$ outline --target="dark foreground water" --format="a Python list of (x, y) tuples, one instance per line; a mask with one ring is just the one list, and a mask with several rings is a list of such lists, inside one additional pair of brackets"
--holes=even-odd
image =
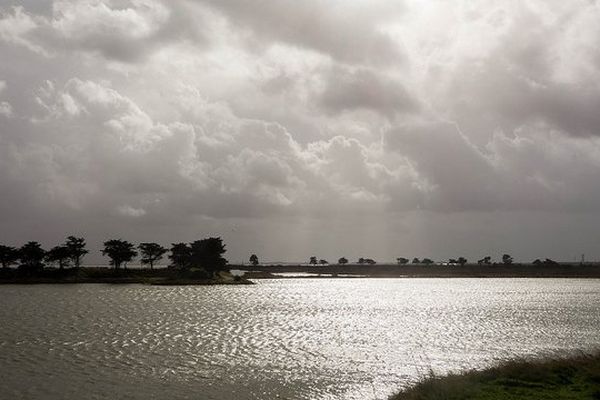
[(516, 355), (541, 355), (577, 349), (600, 348), (600, 280), (494, 279), (299, 279), (295, 280), (264, 280), (253, 286), (189, 287), (156, 287), (137, 285), (68, 285), (0, 286), (0, 399), (381, 399), (432, 369), (438, 372), (483, 366)]

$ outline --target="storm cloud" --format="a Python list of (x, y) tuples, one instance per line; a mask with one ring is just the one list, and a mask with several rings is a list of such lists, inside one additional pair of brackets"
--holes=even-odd
[(591, 1), (471, 2), (376, 2), (266, 1), (260, 2), (193, 0), (174, 2), (156, 0), (0, 1), (0, 241), (17, 244), (31, 238), (51, 245), (71, 233), (82, 233), (95, 242), (114, 236), (168, 243), (210, 235), (223, 235), (232, 261), (244, 260), (255, 251), (264, 259), (301, 261), (314, 254), (324, 258), (369, 256), (383, 261), (403, 256), (442, 258), (511, 252), (517, 259), (550, 258), (571, 259), (581, 253), (600, 258), (593, 239), (600, 214), (600, 73), (600, 5)]

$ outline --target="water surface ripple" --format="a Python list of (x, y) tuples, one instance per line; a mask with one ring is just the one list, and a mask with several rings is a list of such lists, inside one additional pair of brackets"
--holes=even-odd
[(45, 285), (0, 287), (0, 370), (2, 378), (0, 398), (21, 399), (273, 399), (381, 399), (429, 371), (444, 372), (485, 366), (498, 360), (515, 356), (554, 354), (575, 349), (589, 350), (600, 347), (600, 280), (506, 279), (301, 279), (293, 280), (261, 280), (255, 286), (157, 287), (138, 285)]

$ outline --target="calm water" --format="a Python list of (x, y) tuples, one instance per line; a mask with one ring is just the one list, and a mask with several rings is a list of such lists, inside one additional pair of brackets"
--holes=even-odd
[(70, 285), (0, 286), (0, 399), (167, 399), (381, 399), (430, 370), (443, 372), (471, 367), (481, 367), (510, 356), (550, 354), (575, 349), (600, 348), (600, 280), (470, 279), (300, 279), (259, 281), (254, 287), (153, 287), (138, 285)]

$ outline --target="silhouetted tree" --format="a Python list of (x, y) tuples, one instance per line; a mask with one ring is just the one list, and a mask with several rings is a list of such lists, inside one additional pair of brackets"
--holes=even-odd
[(191, 249), (188, 244), (184, 243), (173, 243), (170, 252), (169, 258), (173, 267), (180, 269), (188, 269), (191, 265)]
[(461, 265), (462, 266), (463, 266), (467, 263), (467, 259), (463, 257), (460, 257), (457, 259), (457, 263)]
[(190, 267), (191, 260), (192, 256), (192, 251), (187, 243), (171, 243), (171, 247), (169, 256), (169, 260), (171, 260), (171, 265), (169, 266), (179, 269), (186, 269)]
[(167, 251), (167, 249), (160, 245), (156, 243), (148, 242), (150, 243), (141, 243), (138, 247), (140, 251), (141, 258), (140, 263), (149, 265), (152, 270), (154, 263), (161, 260)]
[(252, 254), (249, 259), (249, 262), (254, 266), (258, 265), (259, 264), (259, 260), (256, 254)]
[(86, 242), (84, 238), (78, 238), (73, 236), (69, 236), (66, 241), (65, 246), (69, 252), (69, 257), (72, 263), (75, 268), (79, 268), (81, 266), (81, 262), (84, 256), (90, 252), (86, 248)]
[(542, 263), (543, 262), (539, 259), (537, 259), (533, 261), (532, 264), (535, 265), (541, 265)]
[(102, 254), (110, 258), (110, 263), (116, 269), (120, 268), (120, 266), (124, 264), (125, 269), (127, 263), (132, 261), (134, 257), (136, 257), (138, 253), (137, 252), (134, 245), (130, 242), (118, 239), (108, 240), (109, 241), (104, 242), (104, 249), (102, 250)]
[(20, 248), (19, 253), (19, 258), (22, 266), (29, 270), (39, 270), (44, 268), (43, 260), (46, 252), (42, 248), (38, 242), (30, 241)]
[(346, 257), (342, 257), (338, 260), (338, 264), (343, 265), (347, 264), (348, 263), (348, 259), (344, 258)]
[(55, 246), (47, 252), (45, 257), (48, 262), (57, 264), (61, 270), (68, 266), (71, 256), (69, 249), (65, 246)]
[(212, 237), (205, 239), (195, 241), (190, 244), (191, 254), (191, 263), (193, 267), (200, 267), (209, 272), (216, 272), (226, 269), (227, 261), (222, 255), (226, 252), (225, 246), (220, 237)]
[(487, 256), (483, 258), (477, 261), (477, 262), (479, 265), (486, 264), (486, 265), (491, 264), (491, 257), (489, 256)]
[(319, 259), (319, 264), (324, 265), (325, 265), (329, 264), (327, 260), (323, 259), (321, 259), (320, 261)]
[(503, 264), (508, 265), (509, 265), (513, 263), (513, 259), (509, 254), (505, 254), (502, 256), (502, 260)]
[(19, 259), (19, 250), (15, 248), (10, 246), (0, 245), (0, 263), (4, 269), (8, 268), (12, 265), (16, 264)]
[(409, 259), (402, 257), (398, 258), (397, 259), (397, 263), (400, 265), (404, 265), (408, 263), (409, 261)]
[(319, 262), (318, 261), (316, 256), (311, 256), (309, 260), (309, 264), (314, 265), (315, 265)]
[(413, 258), (412, 263), (415, 264), (420, 264), (421, 262), (418, 258), (414, 257), (416, 258)]
[(429, 265), (434, 263), (434, 261), (428, 258), (425, 258), (421, 260), (422, 264)]
[(372, 259), (368, 258), (365, 258), (361, 257), (360, 259), (359, 257), (358, 264), (364, 265), (362, 264), (368, 264), (372, 265), (377, 263)]

